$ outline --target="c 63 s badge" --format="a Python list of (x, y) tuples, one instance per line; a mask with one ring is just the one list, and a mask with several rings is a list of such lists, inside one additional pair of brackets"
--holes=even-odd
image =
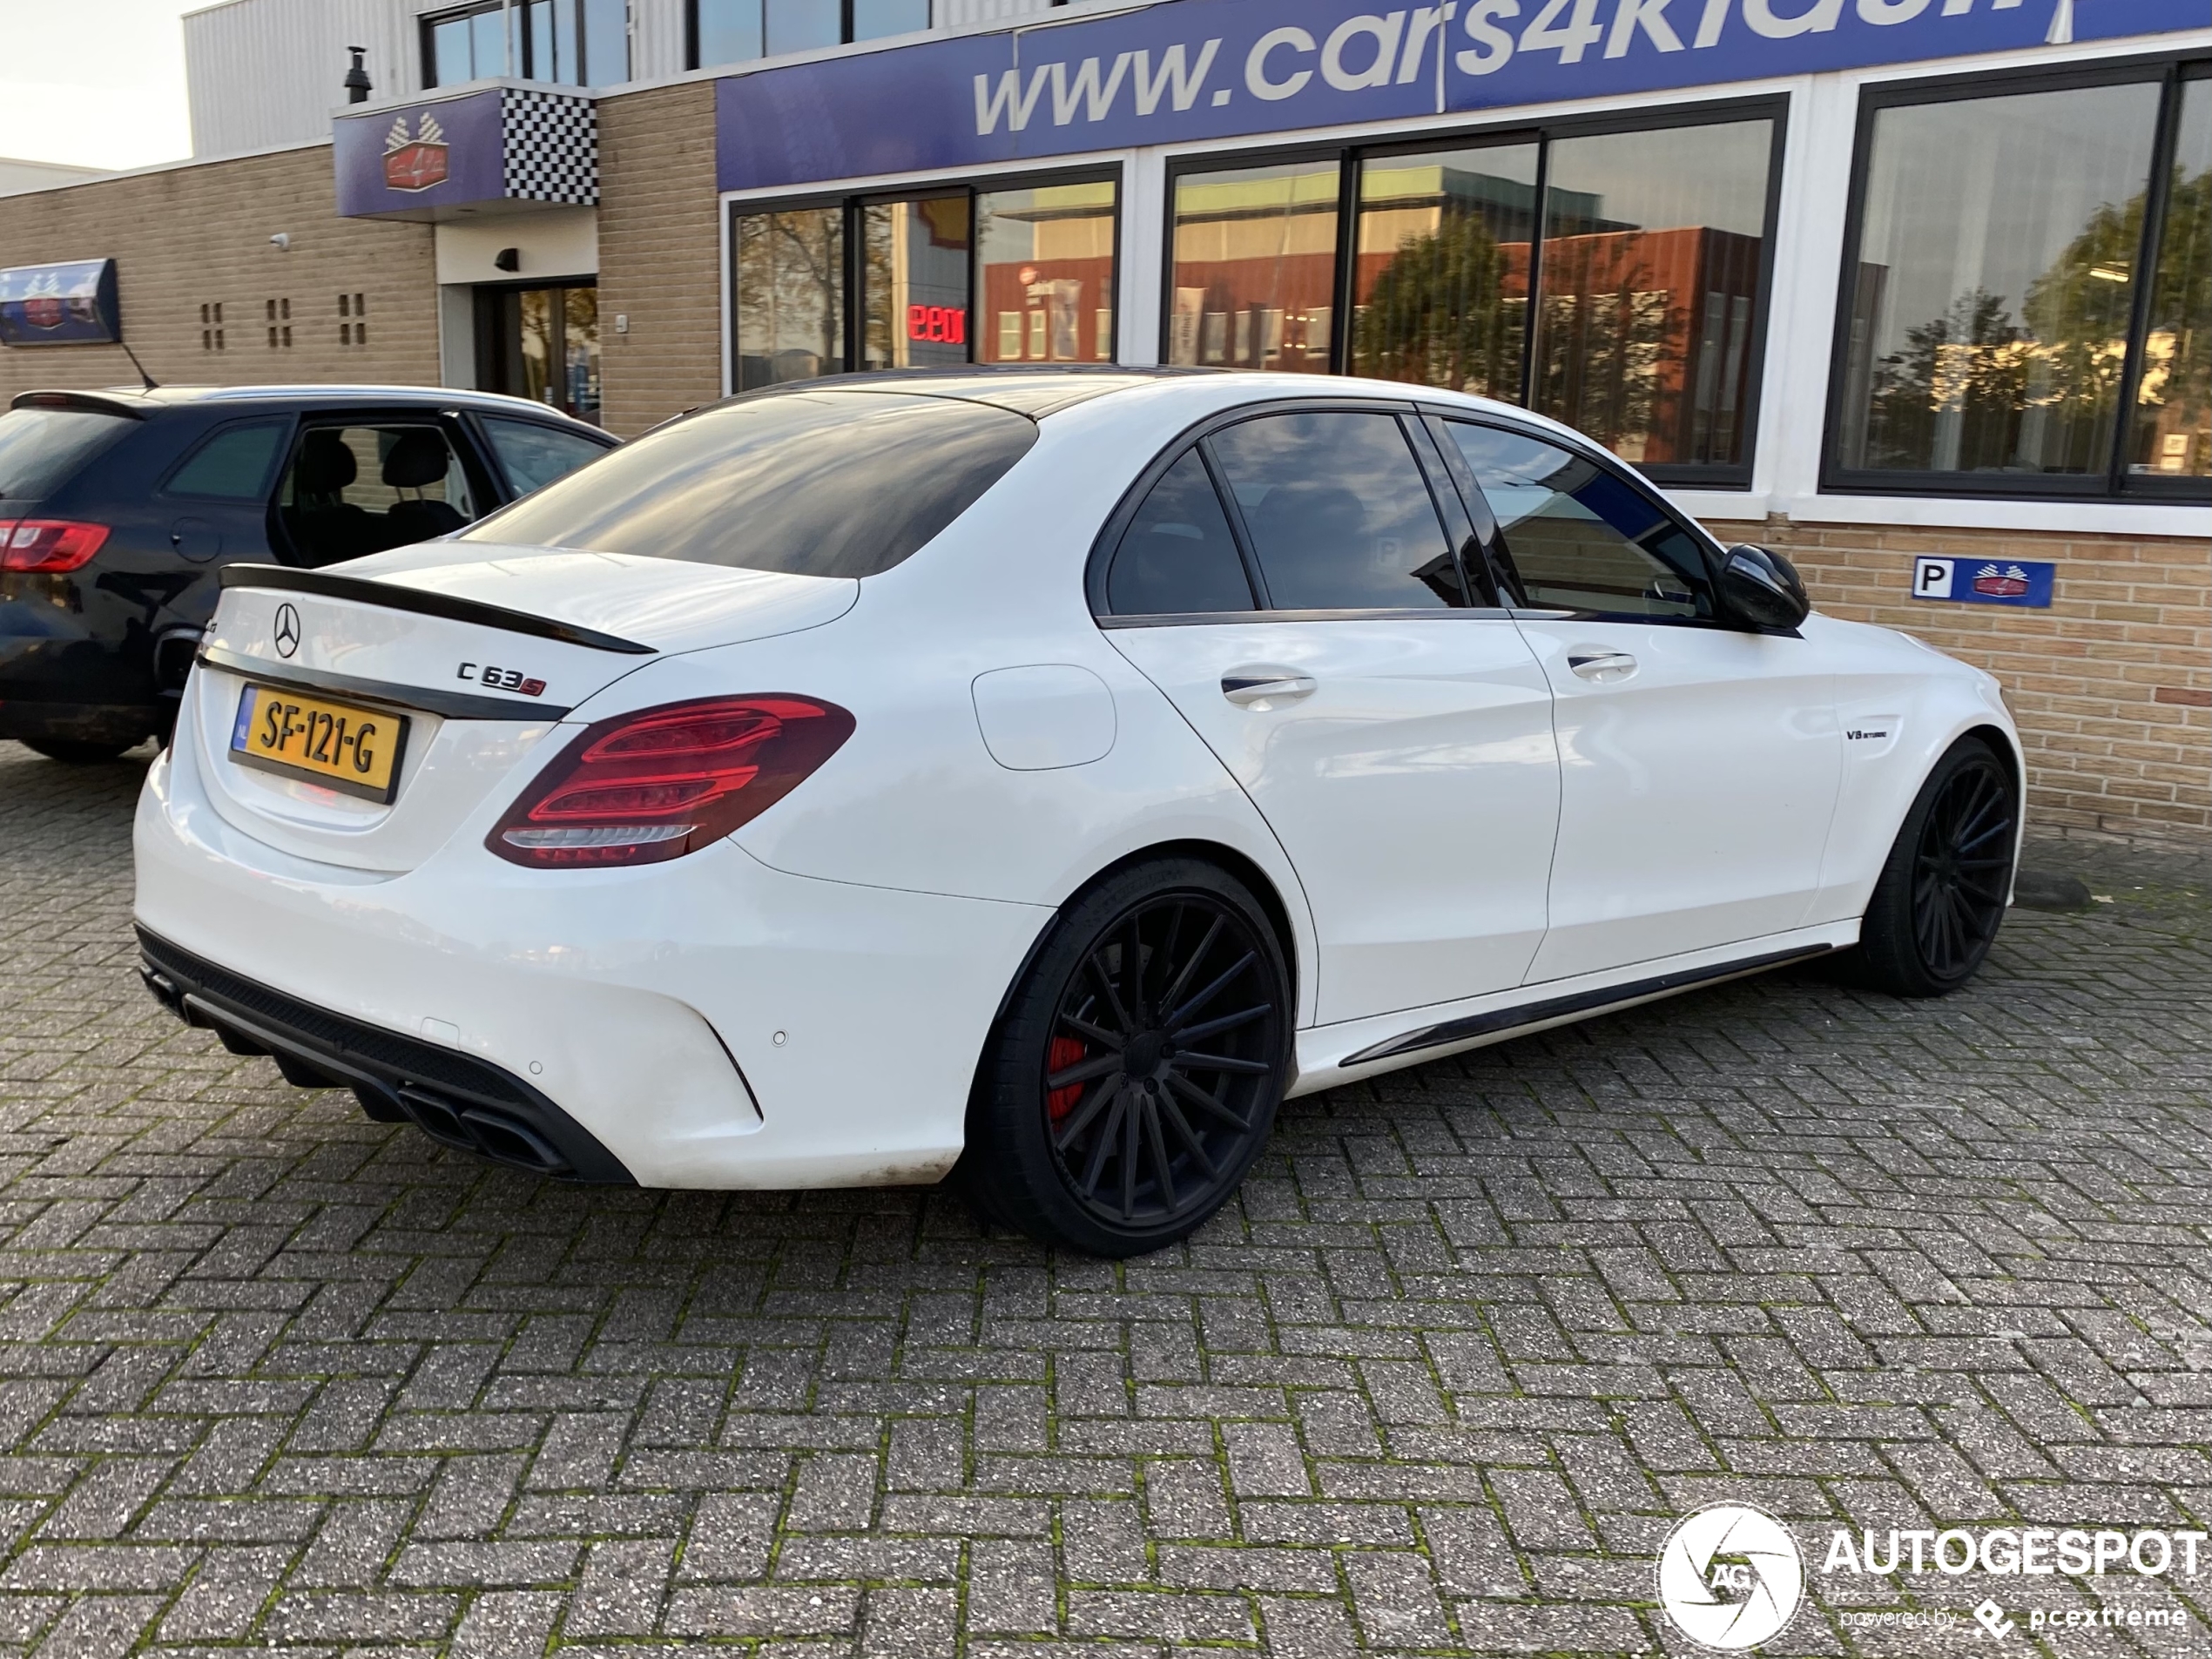
[(541, 678), (526, 677), (523, 671), (494, 665), (463, 662), (458, 668), (456, 678), (463, 681), (473, 681), (489, 689), (514, 691), (529, 697), (542, 696), (547, 684)]

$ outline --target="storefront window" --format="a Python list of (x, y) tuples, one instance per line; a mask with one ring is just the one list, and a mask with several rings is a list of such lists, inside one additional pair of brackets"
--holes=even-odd
[(1762, 120), (1558, 138), (1549, 147), (1537, 361), (1531, 401), (1538, 410), (1582, 430), (1633, 463), (1730, 466), (1744, 459), (1752, 325), (1759, 293), (1772, 125)]
[(2155, 84), (2095, 85), (1915, 104), (1881, 104), (1872, 110), (1844, 340), (1841, 342), (1838, 463), (1847, 474), (1948, 475), (1960, 482), (2069, 481), (2102, 485), (2110, 467), (2129, 348), (2145, 203), (2160, 113)]
[(1174, 180), (1173, 266), (1166, 355), (1168, 362), (1322, 373), (1329, 370), (1334, 305), (1340, 165), (1334, 158), (1183, 174)]
[(969, 361), (968, 293), (972, 211), (970, 197), (964, 193), (923, 199), (869, 204), (860, 210), (864, 239), (862, 366), (869, 369), (964, 364)]
[(1361, 164), (1350, 368), (1356, 374), (1515, 400), (1520, 396), (1539, 146), (1521, 144), (1367, 158)]
[[(1627, 458), (1688, 482), (1736, 482), (1748, 475), (1776, 120), (1765, 116), (1604, 132), (1549, 131), (1498, 143), (1361, 151), (1296, 163), (1185, 172), (1174, 177), (1174, 260), (1162, 347), (1168, 362), (1359, 374), (1523, 401), (1578, 427)], [(1338, 208), (1348, 158), (1355, 194), (1354, 222), (1339, 227)], [(1349, 292), (1348, 327), (1331, 327), (1338, 293)]]
[(976, 196), (978, 326), (974, 360), (983, 363), (1111, 361), (1114, 354), (1115, 185), (1109, 180), (1079, 184), (981, 192)]
[(611, 85), (629, 79), (626, 0), (491, 0), (488, 3), (424, 18), (422, 24), (424, 85), (432, 87), (512, 74), (523, 78), (568, 84)]
[(845, 371), (988, 363), (1110, 361), (1114, 359), (1117, 180), (1093, 176), (998, 189), (958, 188), (893, 200), (857, 198), (804, 207), (732, 210), (735, 388), (740, 390)]
[(691, 0), (691, 68), (740, 63), (766, 55), (792, 52), (927, 30), (931, 25), (930, 0)]
[(2212, 78), (2183, 84), (2174, 155), (2168, 170), (2135, 401), (2128, 469), (2136, 478), (2205, 478), (2212, 475)]
[(735, 389), (741, 391), (845, 369), (844, 208), (833, 206), (735, 216), (732, 263), (735, 286)]

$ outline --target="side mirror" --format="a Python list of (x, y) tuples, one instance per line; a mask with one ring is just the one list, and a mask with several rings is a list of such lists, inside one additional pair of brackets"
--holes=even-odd
[(1757, 546), (1743, 544), (1728, 550), (1717, 584), (1722, 604), (1730, 618), (1763, 630), (1794, 631), (1810, 613), (1811, 606), (1803, 582), (1794, 566), (1782, 555)]

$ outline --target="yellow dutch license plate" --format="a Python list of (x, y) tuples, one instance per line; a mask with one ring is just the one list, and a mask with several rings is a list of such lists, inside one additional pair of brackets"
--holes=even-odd
[(229, 746), (233, 761), (287, 776), (307, 779), (332, 789), (383, 803), (393, 799), (408, 725), (406, 717), (271, 686), (248, 684), (242, 695)]

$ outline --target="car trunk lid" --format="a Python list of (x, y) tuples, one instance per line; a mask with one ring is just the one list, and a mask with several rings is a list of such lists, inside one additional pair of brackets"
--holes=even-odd
[[(212, 805), (235, 828), (299, 857), (398, 873), (428, 858), (576, 706), (657, 656), (795, 631), (835, 619), (855, 603), (858, 582), (723, 568), (619, 555), (440, 543), (320, 570), (241, 565), (225, 570), (223, 599), (201, 648), (185, 725)], [(296, 751), (313, 742), (327, 771), (303, 776)], [(264, 728), (296, 733), (273, 754), (256, 744)]]

